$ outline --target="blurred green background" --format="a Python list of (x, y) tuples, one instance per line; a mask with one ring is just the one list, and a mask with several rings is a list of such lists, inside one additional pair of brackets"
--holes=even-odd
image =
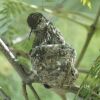
[[(53, 22), (56, 27), (60, 30), (64, 37), (67, 43), (68, 43), (73, 46), (72, 47), (76, 49), (77, 55), (77, 59), (79, 55), (82, 47), (85, 41), (89, 27), (93, 22), (95, 18), (97, 12), (100, 5), (100, 0), (91, 0), (92, 8), (90, 9), (87, 5), (83, 6), (81, 2), (81, 0), (34, 0), (0, 0), (0, 10), (7, 8), (5, 9), (9, 12), (0, 12), (0, 36), (2, 36), (5, 40), (11, 44), (13, 41), (13, 43), (17, 41), (16, 38), (20, 38), (25, 37), (25, 40), (21, 42), (11, 45), (16, 49), (21, 50), (27, 52), (29, 52), (30, 49), (32, 44), (31, 40), (35, 37), (33, 35), (30, 40), (28, 40), (27, 33), (31, 32), (30, 31), (26, 21), (27, 17), (31, 12), (35, 12), (38, 11), (44, 14), (49, 20)], [(0, 53), (0, 85), (5, 91), (10, 97), (11, 95), (12, 100), (24, 100), (23, 94), (22, 93), (22, 89), (21, 84), (22, 86), (21, 80), (18, 74), (17, 73), (1, 52)], [(91, 69), (90, 68), (93, 63), (93, 62), (100, 53), (100, 22), (99, 20), (95, 34), (92, 39), (85, 55), (80, 65), (80, 67), (87, 69)], [(32, 84), (34, 85), (37, 92), (42, 100), (61, 100), (61, 99), (58, 95), (53, 92), (49, 90), (47, 90), (40, 84)], [(76, 82), (77, 84), (81, 83), (85, 75), (80, 73), (80, 75)], [(33, 100), (34, 97), (29, 88), (28, 90), (30, 100)], [(44, 8), (50, 9), (54, 11), (53, 15), (48, 11), (44, 10)], [(72, 94), (68, 94), (68, 100), (73, 100), (73, 98)], [(38, 6), (38, 10), (31, 6), (35, 4), (37, 8)], [(61, 4), (63, 5), (61, 6), (58, 5), (63, 1), (65, 2)], [(27, 65), (30, 65), (29, 61)], [(4, 15), (5, 17), (2, 16)]]

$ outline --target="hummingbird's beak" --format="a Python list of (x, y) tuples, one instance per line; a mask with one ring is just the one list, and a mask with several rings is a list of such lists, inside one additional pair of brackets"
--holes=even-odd
[(33, 30), (31, 28), (31, 30), (29, 34), (29, 41)]

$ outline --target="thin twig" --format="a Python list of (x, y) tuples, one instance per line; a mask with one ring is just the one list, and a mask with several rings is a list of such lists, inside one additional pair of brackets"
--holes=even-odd
[(80, 68), (78, 69), (79, 73), (87, 74), (89, 71), (89, 70), (84, 68)]
[(28, 97), (27, 90), (26, 89), (26, 85), (23, 81), (22, 84), (23, 94), (25, 98), (25, 100), (29, 100)]
[(68, 89), (68, 91), (76, 94), (79, 90), (81, 88), (79, 86), (73, 85), (74, 86), (69, 86)]
[(29, 86), (32, 91), (37, 99), (37, 100), (41, 100), (39, 96), (32, 85), (33, 84), (29, 84)]
[(4, 100), (11, 100), (11, 99), (4, 91), (0, 86), (0, 95), (3, 99)]
[(86, 40), (80, 54), (78, 59), (75, 65), (76, 68), (78, 68), (80, 64), (80, 63), (82, 60), (84, 56), (90, 42), (92, 38), (95, 33), (96, 28), (98, 20), (99, 20), (100, 12), (100, 7), (99, 10), (97, 14), (96, 18), (91, 26), (90, 25), (90, 30), (88, 32)]

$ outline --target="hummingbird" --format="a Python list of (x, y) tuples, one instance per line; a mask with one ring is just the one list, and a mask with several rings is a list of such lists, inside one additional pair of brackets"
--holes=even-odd
[(65, 41), (59, 30), (54, 26), (52, 22), (51, 22), (42, 14), (38, 12), (35, 12), (30, 14), (27, 19), (28, 26), (30, 27), (31, 31), (29, 37), (30, 37), (33, 32), (35, 36), (33, 42), (32, 47), (30, 53), (30, 57), (33, 67), (33, 71), (35, 75), (34, 78), (34, 82), (38, 83), (42, 83), (46, 88), (51, 88), (61, 89), (66, 90), (67, 86), (71, 86), (75, 80), (76, 80), (78, 76), (78, 72), (76, 68), (74, 67), (75, 59), (76, 56), (75, 49), (72, 48), (69, 44), (65, 43)]
[(46, 44), (65, 44), (65, 41), (63, 37), (57, 29), (58, 28), (55, 28), (53, 24), (46, 18), (40, 13), (36, 12), (34, 13), (32, 13), (28, 16), (27, 21), (28, 24), (31, 29), (31, 31), (29, 37), (30, 37), (32, 32), (34, 32), (35, 35), (34, 42), (33, 46), (39, 45), (43, 44), (41, 45)]

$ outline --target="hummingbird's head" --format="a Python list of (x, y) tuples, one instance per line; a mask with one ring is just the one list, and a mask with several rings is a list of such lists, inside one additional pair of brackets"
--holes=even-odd
[(27, 21), (28, 24), (30, 28), (34, 30), (34, 29), (38, 28), (37, 27), (40, 23), (43, 17), (44, 17), (41, 13), (35, 12), (36, 13), (32, 13), (28, 16)]
[(30, 36), (32, 32), (37, 33), (39, 32), (37, 31), (40, 31), (44, 29), (48, 24), (48, 20), (40, 13), (38, 12), (34, 12), (36, 13), (32, 13), (28, 16), (27, 21), (28, 25), (31, 29)]

